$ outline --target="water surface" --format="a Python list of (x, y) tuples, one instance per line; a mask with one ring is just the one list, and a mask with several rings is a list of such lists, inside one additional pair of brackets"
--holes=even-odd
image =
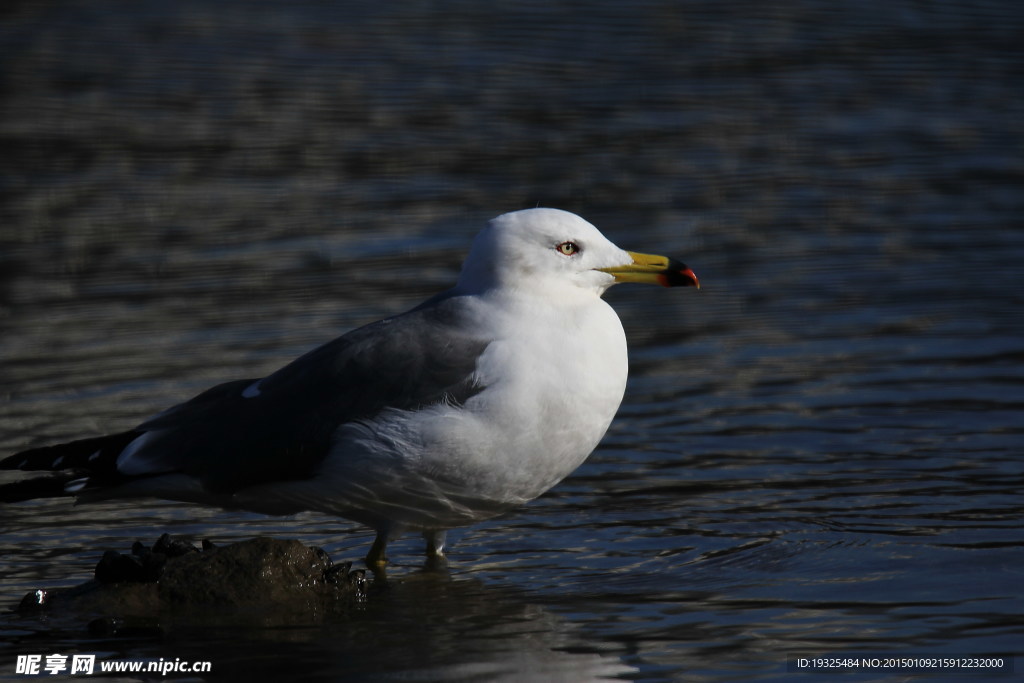
[[(87, 652), (122, 658), (209, 659), (217, 678), (249, 680), (256, 672), (306, 680), (792, 680), (786, 661), (800, 654), (1020, 655), (1024, 649), (1022, 451), (1024, 447), (1024, 332), (1020, 262), (1024, 261), (1024, 100), (1021, 96), (1023, 11), (1013, 2), (634, 3), (157, 3), (40, 2), (8, 10), (1, 29), (3, 105), (0, 110), (0, 452), (122, 429), (221, 380), (260, 376), (354, 326), (404, 310), (453, 282), (472, 235), (493, 214), (541, 204), (577, 211), (625, 248), (680, 256), (700, 275), (703, 292), (619, 287), (608, 293), (631, 339), (631, 376), (624, 404), (604, 443), (583, 467), (549, 494), (504, 518), (454, 532), (449, 578), (421, 576), (418, 537), (394, 544), (391, 590), (349, 618), (231, 628), (176, 628), (162, 638), (100, 638), (43, 619), (3, 617), (0, 676), (12, 675), (16, 653)], [(5, 507), (0, 548), (0, 600), (12, 607), (29, 589), (82, 582), (103, 551), (170, 533), (225, 542), (266, 534), (322, 546), (338, 561), (362, 558), (372, 534), (319, 514), (274, 518), (153, 501), (73, 507), (63, 500)]]

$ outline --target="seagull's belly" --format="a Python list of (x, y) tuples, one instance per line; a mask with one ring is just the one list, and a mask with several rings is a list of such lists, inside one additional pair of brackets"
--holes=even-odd
[(621, 403), (627, 372), (625, 341), (617, 316), (598, 318), (599, 324), (572, 344), (554, 334), (528, 345), (515, 340), (493, 344), (480, 359), (481, 379), (488, 387), (461, 406), (440, 404), (416, 411), (387, 411), (371, 421), (343, 426), (335, 436), (336, 445), (319, 478), (330, 480), (330, 494), (338, 505), (346, 505), (372, 518), (419, 528), (449, 528), (491, 517), (542, 494), (577, 468), (599, 443)]

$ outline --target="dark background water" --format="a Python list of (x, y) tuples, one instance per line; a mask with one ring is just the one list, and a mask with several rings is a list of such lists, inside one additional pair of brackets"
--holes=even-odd
[[(798, 654), (1021, 655), (1024, 651), (1024, 475), (1024, 327), (1021, 264), (1024, 259), (1024, 6), (1017, 2), (412, 2), (91, 2), (13, 3), (0, 12), (0, 331), (0, 452), (121, 429), (218, 381), (260, 375), (354, 326), (404, 309), (453, 282), (469, 241), (485, 220), (508, 210), (543, 205), (577, 211), (625, 248), (679, 255), (701, 276), (704, 292), (618, 287), (609, 293), (631, 342), (631, 379), (621, 412), (604, 443), (579, 471), (547, 495), (508, 517), (455, 532), (450, 581), (420, 576), (418, 538), (394, 545), (393, 590), (351, 618), (228, 628), (172, 628), (164, 638), (99, 638), (41, 619), (3, 618), (0, 676), (12, 675), (17, 653), (86, 652), (108, 657), (210, 659), (217, 678), (248, 680), (258, 673), (307, 680), (714, 680), (811, 678), (786, 669)], [(337, 560), (360, 558), (371, 538), (365, 529), (313, 514), (279, 519), (151, 501), (80, 507), (50, 500), (5, 508), (0, 543), (0, 599), (9, 607), (33, 587), (71, 585), (88, 577), (100, 553), (164, 531), (223, 542), (265, 534), (321, 545)]]

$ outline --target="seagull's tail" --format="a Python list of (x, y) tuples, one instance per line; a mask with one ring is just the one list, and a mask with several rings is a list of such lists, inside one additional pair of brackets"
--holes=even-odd
[(39, 498), (75, 495), (79, 487), (69, 489), (69, 484), (86, 479), (116, 477), (116, 458), (130, 442), (139, 436), (142, 432), (132, 430), (116, 434), (79, 440), (57, 445), (29, 449), (0, 460), (0, 469), (10, 470), (53, 471), (53, 475), (0, 484), (0, 502), (17, 502)]

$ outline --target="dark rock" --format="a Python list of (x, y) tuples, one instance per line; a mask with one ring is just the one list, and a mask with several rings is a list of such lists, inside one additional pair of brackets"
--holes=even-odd
[(135, 582), (144, 581), (144, 571), (141, 560), (133, 555), (125, 555), (109, 549), (104, 554), (94, 570), (95, 579), (101, 583), (113, 583), (125, 581)]
[(23, 614), (38, 612), (43, 610), (48, 604), (52, 591), (44, 589), (37, 589), (25, 595), (20, 602), (16, 611)]
[(170, 604), (195, 604), (239, 606), (279, 602), (288, 605), (299, 599), (321, 596), (336, 584), (328, 582), (326, 577), (332, 563), (323, 551), (305, 546), (296, 540), (282, 541), (266, 538), (257, 538), (207, 552), (186, 555), (167, 565), (158, 585), (161, 601)]
[(139, 615), (158, 614), (160, 607), (156, 592), (156, 584), (152, 582), (127, 582), (103, 583), (93, 580), (69, 588), (33, 591), (23, 598), (18, 611), (24, 614), (44, 612), (49, 616), (55, 613), (72, 612), (83, 615), (99, 616), (128, 614)]
[(345, 562), (330, 567), (325, 574), (325, 580), (331, 583), (336, 584), (349, 581), (351, 572), (351, 562)]
[(106, 551), (95, 569), (94, 576), (101, 583), (138, 582), (154, 582), (158, 580), (168, 559), (167, 555), (137, 548), (138, 543), (133, 546), (133, 555), (124, 555), (115, 551)]
[(322, 549), (306, 546), (297, 541), (259, 538), (220, 547), (204, 542), (202, 550), (164, 534), (150, 550), (140, 543), (134, 544), (130, 556), (108, 550), (97, 565), (94, 580), (66, 589), (33, 591), (24, 597), (17, 610), (23, 614), (46, 612), (47, 616), (62, 615), (86, 619), (93, 634), (148, 634), (160, 632), (166, 620), (190, 623), (252, 618), (255, 613), (265, 622), (297, 623), (348, 610), (366, 600), (368, 582), (364, 571), (351, 571), (351, 563), (334, 564)]
[(200, 551), (192, 545), (182, 540), (171, 537), (170, 534), (165, 533), (157, 540), (152, 549), (152, 553), (160, 553), (170, 557), (177, 557)]

